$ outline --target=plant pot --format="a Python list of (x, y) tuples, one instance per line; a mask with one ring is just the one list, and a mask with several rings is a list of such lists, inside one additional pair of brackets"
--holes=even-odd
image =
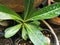
[(13, 45), (13, 43), (11, 39), (0, 38), (0, 45)]
[[(15, 0), (17, 1), (13, 0), (8, 1), (10, 0), (0, 0), (0, 3), (5, 5), (11, 8), (17, 12), (22, 12), (24, 8), (24, 3), (23, 5), (24, 1), (25, 0)], [(34, 0), (34, 7), (35, 7), (39, 5), (44, 1), (42, 0)]]

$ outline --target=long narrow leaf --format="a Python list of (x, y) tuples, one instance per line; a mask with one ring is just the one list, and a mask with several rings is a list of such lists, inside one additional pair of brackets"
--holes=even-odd
[(22, 34), (22, 38), (25, 40), (27, 40), (28, 36), (27, 37), (27, 32), (24, 26), (23, 25)]
[(46, 41), (45, 37), (36, 26), (30, 25), (28, 24), (24, 24), (26, 25), (26, 30), (27, 28), (28, 35), (30, 39), (34, 44), (35, 45), (46, 45), (47, 41)]
[(25, 7), (24, 14), (25, 15), (24, 18), (25, 20), (28, 14), (29, 14), (33, 7), (34, 1), (35, 0), (24, 0), (24, 9)]
[(30, 11), (32, 12), (29, 12), (29, 16), (28, 14), (26, 20), (30, 18), (33, 13), (37, 11), (37, 10), (38, 9), (34, 8)]
[(8, 28), (5, 30), (5, 36), (4, 34), (5, 38), (9, 38), (16, 34), (19, 30), (21, 28), (21, 24), (18, 24), (18, 25)]
[(14, 20), (21, 20), (21, 17), (19, 15), (9, 8), (1, 4), (0, 5), (0, 19), (3, 20), (13, 19)]
[(49, 6), (43, 8), (33, 13), (28, 20), (37, 20), (48, 19), (53, 18), (59, 15), (60, 13), (60, 3), (57, 3), (53, 4)]

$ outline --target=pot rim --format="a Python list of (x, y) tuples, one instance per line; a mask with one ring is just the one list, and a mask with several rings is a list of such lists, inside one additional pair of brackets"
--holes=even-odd
[(45, 30), (52, 34), (52, 35), (54, 39), (54, 45), (60, 44), (58, 43), (60, 42), (55, 41), (59, 39), (56, 39), (55, 35), (50, 31), (52, 30), (47, 29), (43, 29), (43, 32)]

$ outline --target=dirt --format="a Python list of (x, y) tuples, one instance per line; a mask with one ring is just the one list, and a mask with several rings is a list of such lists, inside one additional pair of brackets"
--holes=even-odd
[(0, 38), (0, 45), (12, 45), (11, 40), (11, 39)]
[(24, 41), (23, 39), (17, 38), (15, 41), (15, 45), (33, 45), (31, 41), (27, 40), (29, 41)]

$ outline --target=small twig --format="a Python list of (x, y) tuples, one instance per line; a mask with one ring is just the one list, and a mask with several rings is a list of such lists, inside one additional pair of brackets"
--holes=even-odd
[(59, 42), (57, 37), (53, 30), (53, 28), (44, 20), (42, 20), (42, 21), (51, 31), (54, 35), (56, 39), (56, 45), (59, 45)]

